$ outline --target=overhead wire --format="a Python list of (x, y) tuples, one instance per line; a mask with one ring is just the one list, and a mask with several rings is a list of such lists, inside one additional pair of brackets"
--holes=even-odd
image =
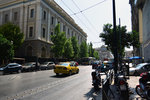
[[(75, 15), (78, 19), (87, 29), (91, 31), (87, 26), (79, 17)], [(73, 13), (75, 13), (65, 4), (66, 3), (62, 1), (64, 0), (61, 0), (64, 5)]]
[(70, 15), (75, 15), (83, 12), (96, 6), (108, 0), (102, 0), (104, 1), (100, 1), (100, 2), (93, 5), (84, 9), (79, 11), (80, 12), (73, 13)]
[[(89, 24), (90, 25), (94, 28), (97, 33), (99, 32), (97, 30), (87, 17), (85, 15), (82, 11), (81, 13), (87, 21)], [(80, 12), (81, 10), (78, 5), (73, 1), (75, 0), (72, 0), (72, 1), (76, 7), (77, 7)]]

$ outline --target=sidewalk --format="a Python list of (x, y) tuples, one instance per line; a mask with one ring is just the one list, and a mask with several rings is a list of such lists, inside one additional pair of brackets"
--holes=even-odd
[(146, 99), (142, 99), (139, 95), (138, 96), (135, 90), (136, 85), (140, 84), (139, 83), (139, 78), (141, 77), (137, 76), (130, 76), (130, 79), (128, 81), (130, 91), (134, 93), (133, 94), (129, 94), (130, 96), (129, 100), (144, 100)]

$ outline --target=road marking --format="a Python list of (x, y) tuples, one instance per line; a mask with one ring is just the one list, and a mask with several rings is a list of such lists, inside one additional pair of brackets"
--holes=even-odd
[(7, 97), (8, 98), (4, 100), (13, 100), (17, 99), (17, 100), (25, 97), (33, 95), (38, 93), (49, 89), (55, 86), (59, 85), (68, 81), (70, 81), (74, 79), (79, 77), (79, 75), (75, 75), (75, 76), (68, 77), (54, 82), (50, 83), (47, 84), (33, 89), (29, 89), (24, 91), (11, 96)]

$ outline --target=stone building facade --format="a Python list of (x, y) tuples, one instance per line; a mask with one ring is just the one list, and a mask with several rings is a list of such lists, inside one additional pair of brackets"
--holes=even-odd
[(19, 26), (21, 30), (24, 34), (24, 38), (25, 40), (21, 48), (16, 52), (16, 56), (19, 57), (33, 56), (47, 58), (53, 57), (50, 51), (50, 47), (52, 44), (50, 36), (55, 34), (54, 31), (55, 26), (59, 23), (60, 25), (60, 30), (66, 33), (66, 37), (69, 38), (73, 36), (75, 36), (80, 44), (82, 41), (86, 41), (87, 39), (87, 35), (75, 22), (57, 3), (53, 0), (0, 0), (0, 25), (4, 24), (8, 22), (11, 22)]
[(145, 63), (146, 62), (150, 62), (150, 30), (149, 25), (150, 27), (150, 20), (149, 22), (150, 16), (150, 1), (148, 0), (136, 0), (136, 1), (135, 3), (138, 8), (139, 14), (139, 30), (141, 31), (139, 31), (142, 36), (142, 45), (141, 43), (142, 47), (143, 53)]

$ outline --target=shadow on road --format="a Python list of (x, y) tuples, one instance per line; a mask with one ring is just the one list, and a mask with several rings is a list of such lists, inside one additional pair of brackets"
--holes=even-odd
[(97, 100), (97, 97), (100, 96), (101, 88), (100, 88), (97, 90), (96, 90), (93, 88), (91, 88), (89, 92), (85, 94), (85, 96), (87, 99), (88, 100)]
[(49, 76), (52, 78), (59, 78), (70, 77), (67, 75), (63, 74), (61, 75), (57, 75)]

